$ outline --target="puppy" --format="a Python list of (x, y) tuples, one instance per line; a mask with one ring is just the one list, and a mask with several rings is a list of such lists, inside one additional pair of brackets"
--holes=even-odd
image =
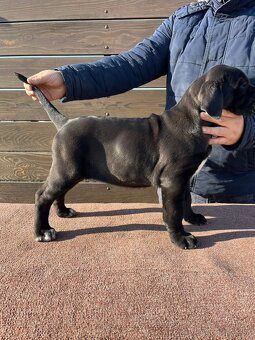
[[(203, 216), (192, 211), (189, 187), (189, 182), (201, 163), (208, 157), (210, 150), (208, 143), (209, 136), (205, 136), (202, 131), (202, 126), (211, 124), (200, 120), (200, 112), (205, 111), (213, 117), (220, 118), (223, 108), (239, 115), (249, 115), (255, 113), (255, 87), (251, 85), (245, 74), (238, 69), (223, 65), (219, 65), (212, 68), (204, 75), (192, 83), (177, 105), (159, 115), (153, 114), (147, 118), (82, 117), (69, 119), (58, 111), (45, 97), (41, 91), (34, 85), (33, 89), (41, 104), (56, 127), (58, 131), (53, 140), (52, 151), (53, 160), (49, 175), (46, 181), (36, 194), (35, 235), (35, 241), (51, 241), (56, 239), (56, 232), (49, 224), (48, 218), (50, 207), (54, 203), (58, 215), (62, 217), (75, 217), (75, 211), (65, 206), (64, 197), (67, 192), (82, 179), (92, 179), (116, 185), (131, 187), (142, 187), (153, 186), (161, 189), (162, 199), (163, 219), (170, 236), (171, 241), (179, 247), (185, 249), (196, 248), (198, 244), (197, 240), (192, 234), (185, 232), (182, 223), (183, 218), (193, 224), (205, 224), (206, 220)], [(16, 74), (21, 81), (27, 83), (27, 79), (20, 74)]]

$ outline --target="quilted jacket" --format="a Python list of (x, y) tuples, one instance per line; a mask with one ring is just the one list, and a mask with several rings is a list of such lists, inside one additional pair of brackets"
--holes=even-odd
[[(140, 86), (163, 75), (167, 75), (167, 81), (166, 110), (177, 103), (191, 82), (217, 64), (225, 64), (237, 67), (246, 73), (251, 81), (255, 86), (255, 1), (247, 0), (240, 1), (236, 0), (223, 1), (217, 0), (208, 0), (206, 1), (197, 1), (180, 8), (157, 28), (153, 35), (145, 39), (130, 50), (114, 56), (104, 58), (94, 63), (86, 64), (66, 65), (59, 68), (65, 81), (66, 87), (66, 95), (62, 101), (90, 99), (118, 94)], [(203, 196), (207, 196), (211, 194), (238, 195), (255, 193), (255, 116), (245, 117), (245, 128), (241, 139), (237, 144), (230, 147), (218, 146), (213, 146), (211, 154), (203, 167), (193, 180), (192, 185), (192, 191)]]

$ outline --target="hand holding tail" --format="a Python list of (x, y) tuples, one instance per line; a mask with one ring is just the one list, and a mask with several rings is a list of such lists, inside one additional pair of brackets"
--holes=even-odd
[(39, 87), (35, 85), (29, 84), (28, 79), (23, 75), (19, 73), (15, 72), (15, 74), (19, 80), (28, 85), (31, 87), (33, 92), (48, 115), (50, 119), (54, 124), (58, 131), (68, 120), (68, 118), (58, 111), (50, 102), (46, 96)]

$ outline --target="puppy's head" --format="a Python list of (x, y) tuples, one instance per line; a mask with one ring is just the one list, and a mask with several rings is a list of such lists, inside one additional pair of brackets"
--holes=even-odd
[(238, 115), (249, 115), (255, 113), (255, 86), (252, 85), (246, 75), (240, 70), (236, 68), (224, 65), (218, 65), (209, 70), (208, 73), (204, 75), (198, 95), (199, 102), (201, 111), (206, 111), (210, 116), (220, 119), (222, 110), (225, 109)]

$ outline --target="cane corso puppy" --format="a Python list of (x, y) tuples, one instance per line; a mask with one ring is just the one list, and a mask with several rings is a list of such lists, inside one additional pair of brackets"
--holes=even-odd
[[(189, 187), (189, 181), (204, 160), (208, 157), (210, 150), (208, 143), (209, 136), (205, 136), (201, 129), (203, 125), (211, 124), (200, 120), (200, 112), (205, 111), (213, 117), (220, 118), (223, 108), (239, 115), (249, 115), (255, 113), (255, 90), (244, 73), (238, 69), (223, 65), (214, 67), (201, 77), (192, 83), (177, 105), (159, 115), (153, 114), (146, 118), (81, 117), (73, 119), (69, 119), (58, 111), (45, 97), (37, 87), (33, 86), (34, 91), (50, 119), (55, 125), (58, 131), (53, 141), (52, 150), (53, 160), (49, 175), (46, 181), (36, 194), (35, 241), (51, 241), (56, 239), (56, 232), (49, 224), (48, 218), (50, 208), (53, 203), (59, 216), (64, 217), (72, 217), (76, 215), (75, 211), (65, 206), (64, 197), (68, 190), (84, 179), (92, 179), (116, 185), (131, 187), (142, 187), (153, 186), (162, 190), (163, 219), (170, 236), (171, 241), (179, 247), (185, 249), (197, 248), (197, 240), (192, 234), (185, 232), (182, 223), (182, 218), (193, 224), (206, 224), (205, 217), (192, 211)], [(20, 74), (16, 74), (21, 81), (27, 82), (26, 78)]]

